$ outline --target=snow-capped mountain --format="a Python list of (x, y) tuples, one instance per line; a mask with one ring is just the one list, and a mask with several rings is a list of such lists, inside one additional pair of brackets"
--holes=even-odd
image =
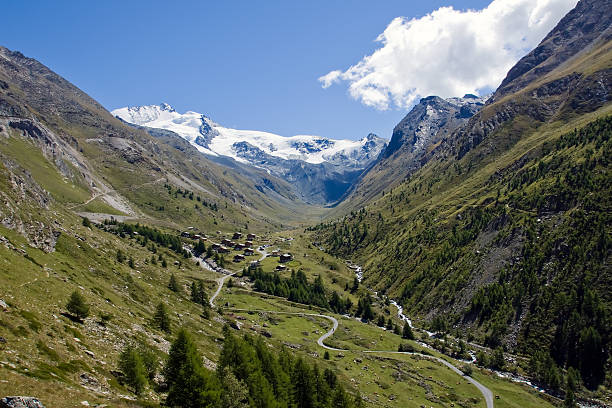
[(114, 110), (112, 114), (129, 123), (149, 128), (169, 130), (184, 138), (202, 153), (208, 155), (213, 159), (230, 158), (240, 163), (258, 167), (286, 180), (294, 185), (297, 191), (306, 201), (327, 204), (337, 200), (361, 172), (375, 161), (386, 146), (387, 141), (373, 134), (369, 134), (360, 140), (338, 140), (308, 135), (300, 135), (288, 137), (261, 131), (231, 129), (219, 125), (203, 114), (191, 111), (180, 114), (168, 104), (133, 107), (126, 107)]

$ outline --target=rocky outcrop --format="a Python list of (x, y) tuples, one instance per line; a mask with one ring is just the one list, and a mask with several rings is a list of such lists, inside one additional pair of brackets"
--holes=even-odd
[(422, 150), (429, 145), (436, 142), (442, 137), (449, 135), (452, 131), (464, 123), (484, 106), (487, 97), (479, 97), (469, 94), (461, 98), (452, 98), (444, 99), (437, 96), (430, 96), (422, 99), (394, 128), (391, 140), (382, 157), (388, 158), (401, 149), (411, 153)]
[(36, 398), (32, 397), (20, 396), (8, 396), (0, 399), (0, 408), (45, 408), (43, 404)]
[(429, 152), (443, 139), (448, 137), (456, 129), (464, 124), (485, 105), (486, 97), (478, 97), (474, 95), (468, 94), (461, 98), (457, 97), (444, 99), (437, 96), (430, 96), (422, 99), (394, 128), (391, 140), (378, 159), (373, 165), (360, 175), (353, 187), (346, 193), (344, 203), (340, 206), (349, 206), (357, 208), (387, 189), (391, 188), (419, 169), (424, 163)]

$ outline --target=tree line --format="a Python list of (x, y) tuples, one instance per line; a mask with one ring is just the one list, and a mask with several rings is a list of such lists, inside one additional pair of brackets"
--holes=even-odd
[(203, 360), (189, 332), (181, 328), (171, 346), (168, 357), (160, 372), (165, 380), (162, 384), (153, 381), (158, 372), (159, 362), (155, 354), (145, 346), (127, 345), (120, 355), (118, 364), (122, 374), (121, 381), (137, 394), (142, 394), (149, 383), (158, 392), (167, 392), (165, 406), (191, 408), (211, 407), (228, 408), (245, 408), (249, 407), (264, 408), (355, 408), (362, 407), (363, 403), (359, 394), (353, 395), (345, 390), (334, 371), (329, 368), (321, 369), (316, 365), (293, 355), (283, 348), (279, 350), (270, 349), (260, 336), (256, 338), (248, 335), (236, 337), (226, 325), (223, 330), (224, 338), (220, 359), (216, 371), (210, 371), (204, 367)]

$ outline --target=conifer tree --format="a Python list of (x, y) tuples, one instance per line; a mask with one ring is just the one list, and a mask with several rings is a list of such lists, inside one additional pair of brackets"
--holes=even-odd
[(249, 395), (249, 391), (245, 383), (237, 378), (232, 372), (231, 370), (225, 370), (222, 379), (221, 377), (222, 389), (220, 399), (220, 404), (221, 408), (248, 408)]
[(191, 408), (218, 407), (220, 402), (220, 387), (215, 377), (208, 372), (203, 366), (202, 359), (198, 353), (195, 344), (186, 330), (180, 329), (175, 340), (171, 346), (168, 359), (163, 371), (164, 377), (168, 386), (168, 394), (166, 400), (166, 405), (172, 407)]
[(171, 291), (175, 292), (179, 292), (180, 289), (175, 276), (174, 274), (171, 274), (170, 281), (169, 279), (168, 287)]
[(414, 333), (413, 333), (411, 328), (407, 321), (405, 322), (402, 333), (402, 338), (412, 340), (416, 339), (415, 338)]
[(359, 286), (359, 281), (357, 277), (354, 277), (353, 286), (352, 284), (351, 290), (350, 288), (351, 293), (355, 293), (358, 290)]
[(194, 254), (197, 258), (198, 257), (203, 254), (206, 250), (206, 247), (203, 241), (202, 240), (198, 240), (198, 242), (194, 247)]
[(170, 319), (167, 312), (166, 307), (164, 303), (159, 303), (156, 309), (156, 313), (154, 314), (153, 321), (156, 327), (163, 331), (167, 333), (171, 333), (171, 326)]
[(388, 318), (386, 325), (386, 329), (390, 331), (393, 330), (393, 323), (391, 318)]
[(77, 291), (74, 291), (71, 296), (66, 306), (68, 312), (75, 316), (80, 320), (85, 319), (89, 314), (89, 307), (85, 301), (84, 297)]
[(293, 400), (297, 408), (310, 408), (314, 407), (314, 397), (313, 393), (314, 387), (314, 381), (311, 370), (303, 360), (302, 358), (298, 358), (294, 365), (291, 377), (293, 386)]
[(119, 368), (124, 375), (126, 384), (131, 387), (136, 395), (140, 395), (146, 386), (147, 382), (146, 369), (142, 359), (138, 352), (129, 344), (121, 353), (119, 357)]
[(566, 408), (576, 408), (575, 393), (577, 389), (578, 381), (578, 373), (574, 368), (570, 367), (568, 370), (566, 383), (564, 403), (563, 406)]

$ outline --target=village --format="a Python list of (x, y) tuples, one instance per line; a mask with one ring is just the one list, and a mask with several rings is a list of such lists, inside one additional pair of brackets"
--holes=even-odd
[[(276, 238), (272, 244), (270, 237), (260, 237), (253, 233), (248, 233), (244, 234), (240, 232), (226, 233), (219, 231), (213, 237), (209, 235), (195, 231), (194, 227), (189, 227), (188, 230), (181, 233), (182, 238), (189, 240), (189, 249), (192, 254), (196, 254), (195, 248), (197, 244), (201, 242), (203, 246), (210, 249), (197, 255), (211, 270), (226, 274), (230, 274), (235, 273), (225, 268), (226, 255), (230, 258), (237, 268), (249, 266), (254, 267), (260, 266), (260, 261), (268, 257), (278, 258), (278, 264), (273, 268), (277, 271), (283, 271), (287, 269), (286, 263), (293, 261), (293, 255), (289, 252), (282, 251), (278, 247), (270, 251), (266, 250), (276, 244), (286, 241), (291, 241), (293, 238)], [(261, 255), (258, 259), (253, 259), (257, 252)], [(211, 254), (216, 254), (216, 256), (211, 256)]]

